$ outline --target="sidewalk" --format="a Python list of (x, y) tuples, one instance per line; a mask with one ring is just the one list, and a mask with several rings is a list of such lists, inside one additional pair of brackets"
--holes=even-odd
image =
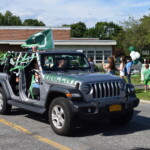
[(140, 103), (150, 104), (150, 101), (146, 100), (141, 100), (140, 98)]
[(134, 87), (140, 89), (144, 89), (144, 83), (143, 85), (139, 84), (140, 85), (134, 85)]

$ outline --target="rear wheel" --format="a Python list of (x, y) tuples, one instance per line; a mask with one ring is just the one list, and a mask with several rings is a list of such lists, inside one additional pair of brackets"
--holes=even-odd
[(3, 89), (1, 87), (0, 90), (0, 114), (4, 114), (2, 115), (9, 114), (10, 113), (12, 106), (8, 104), (7, 103), (6, 95), (5, 94)]
[(134, 110), (135, 109), (131, 109), (131, 110), (126, 112), (125, 114), (115, 117), (110, 118), (110, 121), (115, 124), (122, 125), (129, 123), (133, 116)]
[(72, 111), (69, 103), (67, 99), (63, 97), (57, 97), (59, 98), (55, 98), (52, 102), (49, 108), (49, 114), (48, 112), (49, 117), (49, 121), (53, 130), (54, 130), (54, 132), (60, 135), (69, 135), (73, 129), (74, 115)]

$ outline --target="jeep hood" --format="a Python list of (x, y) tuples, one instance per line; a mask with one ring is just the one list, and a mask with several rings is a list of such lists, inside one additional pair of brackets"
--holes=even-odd
[(109, 82), (107, 81), (124, 80), (119, 77), (112, 75), (97, 73), (90, 73), (92, 74), (87, 73), (83, 73), (81, 74), (46, 74), (44, 75), (44, 79), (52, 82), (57, 83), (71, 85), (75, 86), (77, 82), (78, 83), (83, 83), (98, 82), (105, 81)]

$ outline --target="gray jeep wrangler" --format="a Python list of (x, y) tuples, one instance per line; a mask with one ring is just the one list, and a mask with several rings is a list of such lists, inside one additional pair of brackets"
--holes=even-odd
[[(125, 80), (117, 76), (97, 73), (91, 73), (91, 68), (89, 63), (83, 53), (79, 52), (38, 52), (34, 53), (30, 52), (14, 52), (6, 54), (1, 63), (0, 82), (0, 114), (7, 114), (11, 111), (12, 105), (16, 106), (20, 108), (41, 114), (48, 114), (49, 121), (54, 132), (60, 135), (67, 135), (71, 133), (75, 127), (75, 122), (79, 119), (92, 119), (107, 118), (114, 123), (120, 124), (124, 124), (129, 122), (132, 118), (135, 107), (139, 104), (139, 100), (136, 96), (134, 86), (131, 84), (126, 84)], [(38, 81), (36, 81), (36, 77), (38, 74)], [(33, 85), (36, 83), (38, 86), (34, 87)], [(33, 88), (36, 88), (36, 92), (34, 92)]]

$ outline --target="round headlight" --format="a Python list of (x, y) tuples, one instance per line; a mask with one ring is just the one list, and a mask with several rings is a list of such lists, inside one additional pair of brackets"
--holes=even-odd
[(127, 87), (127, 91), (128, 95), (135, 95), (135, 89), (133, 85), (132, 84), (128, 84)]
[(89, 94), (91, 90), (91, 86), (88, 84), (86, 84), (82, 86), (82, 90), (85, 94)]
[(136, 88), (132, 87), (129, 89), (131, 93), (135, 93), (135, 89)]
[(120, 82), (119, 85), (120, 89), (124, 89), (125, 84), (122, 82)]

